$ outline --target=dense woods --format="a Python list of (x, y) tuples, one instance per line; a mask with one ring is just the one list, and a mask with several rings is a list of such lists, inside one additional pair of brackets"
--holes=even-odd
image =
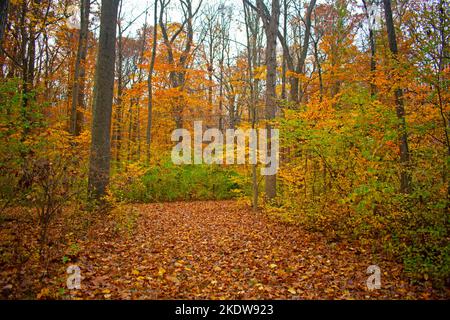
[[(0, 0), (0, 297), (11, 299), (47, 299), (260, 298), (447, 298), (450, 278), (449, 206), (450, 194), (450, 94), (448, 89), (450, 69), (450, 8), (448, 0), (215, 0), (156, 0), (152, 1), (100, 0)], [(220, 157), (210, 164), (175, 165), (171, 159), (173, 129), (193, 130), (199, 120), (204, 130), (215, 128), (224, 135), (229, 129), (279, 129), (279, 171), (274, 175), (261, 175), (262, 164), (230, 164)], [(379, 264), (386, 279), (381, 289), (369, 292), (365, 287), (366, 267)], [(85, 287), (80, 291), (66, 289), (66, 268), (71, 264), (80, 266)], [(351, 277), (359, 272), (358, 285), (337, 285), (330, 278)], [(242, 260), (217, 252), (246, 250)], [(115, 277), (101, 274), (99, 265), (109, 265)], [(144, 293), (146, 287), (159, 292), (157, 296)], [(315, 271), (304, 271), (307, 259)], [(246, 159), (251, 157), (251, 149), (245, 148)], [(118, 253), (111, 248), (129, 248)], [(195, 226), (184, 224), (189, 217)], [(199, 262), (194, 256), (209, 257)], [(222, 280), (212, 275), (223, 272)], [(145, 251), (145, 261), (137, 259)], [(268, 134), (269, 151), (273, 140)]]

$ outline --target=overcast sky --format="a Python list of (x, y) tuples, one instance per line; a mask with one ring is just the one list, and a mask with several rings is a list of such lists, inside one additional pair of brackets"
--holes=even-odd
[[(129, 35), (133, 36), (136, 34), (137, 30), (141, 28), (145, 21), (145, 14), (141, 14), (149, 7), (148, 22), (149, 24), (153, 24), (153, 8), (154, 0), (123, 0), (123, 11), (125, 14), (125, 21), (131, 21), (140, 16), (129, 30)], [(245, 30), (241, 25), (245, 16), (243, 16), (242, 0), (222, 0), (225, 4), (233, 7), (233, 19), (231, 27), (230, 37), (234, 40), (243, 43), (245, 42)], [(172, 0), (170, 6), (169, 15), (169, 19), (174, 22), (180, 22), (182, 18), (182, 12), (179, 4), (179, 0)], [(207, 5), (222, 2), (219, 0), (203, 0), (202, 7), (198, 15), (200, 15), (202, 9)], [(194, 8), (196, 8), (200, 0), (194, 0)], [(197, 27), (201, 26), (201, 21), (197, 20)]]

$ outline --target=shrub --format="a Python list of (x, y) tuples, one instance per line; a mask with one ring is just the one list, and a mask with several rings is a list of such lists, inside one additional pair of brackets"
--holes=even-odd
[(234, 197), (234, 190), (240, 188), (236, 178), (239, 176), (233, 169), (219, 166), (199, 165), (188, 165), (178, 166), (173, 164), (168, 160), (159, 165), (155, 165), (146, 170), (141, 166), (134, 164), (128, 166), (124, 172), (118, 174), (114, 177), (110, 187), (111, 193), (121, 201), (136, 202), (161, 202), (182, 201), (205, 200), (219, 200), (230, 199)]

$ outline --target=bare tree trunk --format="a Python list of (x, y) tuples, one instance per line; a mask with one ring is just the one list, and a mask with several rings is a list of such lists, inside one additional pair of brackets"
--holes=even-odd
[[(266, 120), (270, 121), (275, 118), (277, 109), (277, 96), (276, 92), (277, 70), (276, 50), (277, 46), (277, 36), (280, 13), (280, 5), (279, 0), (272, 0), (272, 8), (269, 20), (264, 23), (267, 42), (266, 53), (267, 76), (266, 79), (266, 108), (265, 112), (266, 116)], [(276, 194), (276, 175), (267, 175), (265, 179), (266, 183), (265, 188), (266, 197), (269, 199), (275, 198)], [(268, 151), (271, 150), (271, 141), (270, 139), (272, 127), (270, 123), (266, 125), (268, 137), (267, 136), (268, 146)], [(261, 9), (263, 4), (262, 0), (258, 0), (257, 4)]]
[(96, 68), (93, 113), (92, 138), (90, 157), (89, 176), (88, 189), (90, 197), (98, 200), (105, 195), (107, 186), (109, 182), (111, 153), (111, 141), (110, 136), (112, 108), (114, 84), (116, 32), (118, 8), (120, 0), (102, 0), (99, 45)]
[[(411, 186), (411, 177), (408, 171), (410, 164), (410, 154), (408, 145), (408, 141), (406, 125), (404, 101), (403, 96), (403, 90), (399, 88), (395, 90), (395, 100), (397, 117), (399, 120), (399, 138), (400, 160), (401, 165), (400, 184), (401, 182), (400, 191), (403, 193), (409, 193)], [(386, 23), (390, 50), (396, 62), (398, 61), (398, 52), (396, 36), (393, 21), (391, 5), (391, 0), (383, 0), (384, 2)]]
[[(371, 53), (370, 64), (371, 78), (370, 87), (371, 91), (371, 95), (372, 99), (375, 96), (377, 88), (374, 82), (374, 78), (376, 69), (376, 60), (375, 55), (376, 53), (375, 34), (370, 24), (369, 25), (369, 40)], [(367, 19), (371, 19), (368, 9), (366, 0), (362, 0), (364, 7)]]
[(120, 168), (121, 164), (120, 162), (122, 142), (122, 132), (123, 110), (123, 95), (124, 85), (123, 62), (123, 39), (124, 29), (121, 20), (122, 15), (123, 1), (120, 1), (119, 11), (118, 16), (119, 17), (117, 25), (118, 25), (117, 53), (117, 73), (118, 77), (117, 88), (117, 97), (116, 101), (117, 105), (115, 115), (115, 122), (113, 128), (114, 133), (113, 136), (113, 141), (115, 141), (115, 153), (116, 166)]
[[(283, 50), (282, 74), (282, 86), (281, 99), (285, 100), (287, 96), (286, 91), (286, 82), (287, 62), (287, 55), (288, 53)], [(283, 35), (284, 39), (288, 39), (287, 38), (288, 9), (287, 0), (283, 0), (283, 7), (284, 11), (283, 18)]]
[[(21, 25), (22, 41), (22, 57), (23, 85), (22, 92), (23, 96), (22, 105), (22, 110), (23, 118), (30, 123), (24, 130), (24, 135), (27, 135), (31, 126), (32, 119), (28, 111), (30, 100), (34, 98), (30, 95), (34, 88), (35, 71), (36, 49), (36, 22), (32, 21), (29, 22), (29, 28), (28, 33), (25, 26), (26, 20), (26, 16), (28, 11), (28, 3), (24, 1), (22, 9)], [(41, 0), (33, 0), (31, 3), (31, 9), (36, 16), (38, 16), (39, 8)]]
[(222, 51), (220, 59), (220, 66), (219, 87), (219, 113), (218, 122), (219, 130), (223, 132), (223, 110), (224, 90), (224, 85), (223, 81), (224, 75), (224, 49), (222, 46)]
[(313, 40), (314, 55), (317, 67), (318, 75), (319, 78), (320, 102), (324, 101), (323, 100), (324, 90), (323, 79), (322, 70), (322, 66), (320, 61), (318, 45), (319, 40)]
[(6, 26), (7, 22), (9, 5), (9, 0), (0, 0), (0, 48), (3, 44), (3, 39)]
[[(302, 51), (299, 59), (296, 71), (296, 73), (300, 74), (304, 74), (304, 69), (305, 63), (307, 56), (311, 34), (312, 17), (312, 13), (316, 3), (316, 0), (311, 0), (307, 10), (306, 16), (305, 29), (305, 33), (303, 41)], [(298, 99), (298, 94), (300, 85), (299, 80), (298, 78), (294, 78), (296, 79), (295, 84), (296, 84), (296, 88), (294, 88), (296, 92), (295, 94), (297, 98), (296, 102), (300, 99)]]
[(83, 112), (78, 108), (84, 109), (86, 108), (85, 103), (84, 91), (85, 87), (85, 67), (88, 45), (89, 15), (90, 17), (90, 0), (81, 0), (80, 8), (81, 16), (78, 45), (73, 84), (72, 94), (71, 117), (70, 133), (75, 136), (80, 135), (82, 129), (83, 119)]
[(442, 92), (448, 92), (448, 82), (445, 77), (444, 72), (445, 69), (448, 65), (448, 57), (450, 53), (447, 40), (449, 31), (446, 27), (448, 23), (445, 10), (445, 0), (440, 0), (438, 5), (439, 17), (439, 25), (438, 30), (439, 30), (441, 50), (438, 55), (438, 71), (436, 89), (437, 87), (438, 106), (442, 120), (445, 140), (447, 151), (444, 156), (443, 177), (443, 182), (447, 184), (447, 203), (446, 210), (450, 209), (450, 183), (448, 165), (448, 160), (450, 157), (450, 139), (449, 135), (450, 129), (450, 112), (445, 113), (445, 109), (444, 107), (448, 102)]
[[(129, 112), (128, 134), (127, 149), (127, 160), (130, 161), (133, 159), (132, 145), (133, 135), (133, 109), (134, 99), (131, 99), (130, 101)], [(137, 107), (139, 107), (139, 103), (137, 103)], [(138, 121), (140, 120), (138, 119), (137, 119)]]
[[(296, 66), (294, 64), (294, 60), (289, 50), (287, 40), (283, 34), (279, 31), (277, 26), (276, 34), (280, 41), (283, 48), (283, 52), (286, 58), (286, 62), (288, 70), (292, 72), (301, 73), (303, 72), (309, 46), (310, 37), (311, 31), (311, 20), (312, 12), (316, 4), (316, 0), (311, 0), (307, 10), (306, 16), (305, 29), (305, 35), (303, 41), (303, 45), (298, 62)], [(257, 11), (262, 20), (263, 20), (264, 24), (268, 24), (271, 17), (269, 13), (267, 8), (264, 3), (258, 0), (258, 7), (255, 7), (249, 0), (245, 0), (245, 3)], [(290, 77), (289, 81), (291, 86), (290, 91), (290, 100), (293, 102), (299, 102), (299, 87), (300, 83), (298, 77)]]
[[(245, 15), (245, 19), (247, 42), (247, 52), (248, 70), (249, 76), (250, 98), (250, 103), (249, 107), (251, 118), (252, 129), (256, 129), (257, 121), (257, 94), (256, 90), (257, 90), (253, 71), (256, 66), (257, 52), (256, 44), (257, 42), (256, 40), (258, 32), (257, 30), (258, 20), (256, 19), (256, 23), (250, 27), (249, 10), (244, 0), (243, 2)], [(257, 177), (257, 164), (252, 164), (252, 206), (254, 211), (257, 211), (258, 207), (258, 197), (259, 189)]]
[(153, 36), (152, 49), (152, 53), (149, 70), (148, 79), (148, 116), (147, 120), (146, 143), (146, 155), (147, 163), (151, 162), (150, 161), (151, 153), (151, 134), (152, 120), (153, 100), (152, 102), (153, 96), (153, 77), (157, 46), (157, 29), (158, 23), (157, 12), (158, 14), (157, 7), (159, 1), (155, 0), (154, 7), (154, 21)]

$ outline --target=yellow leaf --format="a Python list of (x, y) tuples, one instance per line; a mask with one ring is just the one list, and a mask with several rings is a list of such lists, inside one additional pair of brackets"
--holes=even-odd
[(271, 264), (268, 266), (272, 269), (277, 268), (277, 265), (275, 264)]
[(139, 275), (140, 272), (136, 269), (135, 268), (132, 272), (133, 275)]
[(48, 288), (43, 288), (37, 296), (37, 298), (38, 300), (46, 297), (49, 295), (50, 291)]
[(166, 276), (166, 279), (177, 284), (180, 282), (178, 278), (174, 276)]
[(166, 270), (164, 268), (160, 267), (158, 271), (158, 276), (162, 277), (166, 272)]
[(289, 289), (288, 287), (288, 292), (294, 295), (298, 293), (297, 292), (294, 288), (290, 287)]

